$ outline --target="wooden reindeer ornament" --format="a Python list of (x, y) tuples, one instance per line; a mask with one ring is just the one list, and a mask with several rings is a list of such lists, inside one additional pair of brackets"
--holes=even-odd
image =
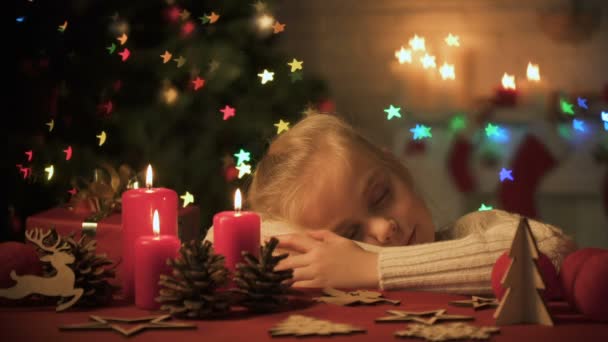
[(59, 237), (55, 244), (51, 247), (45, 245), (43, 240), (51, 234), (50, 230), (44, 234), (38, 229), (34, 229), (26, 232), (27, 239), (45, 251), (51, 253), (40, 258), (41, 261), (50, 263), (56, 269), (56, 274), (51, 277), (42, 277), (31, 275), (17, 275), (13, 269), (10, 276), (16, 283), (12, 288), (0, 289), (0, 297), (12, 299), (20, 299), (32, 294), (39, 294), (52, 297), (72, 297), (71, 300), (60, 305), (56, 309), (57, 312), (62, 311), (70, 307), (78, 301), (83, 294), (83, 289), (79, 288), (74, 288), (75, 280), (75, 276), (72, 270), (68, 265), (75, 261), (74, 256), (65, 252), (69, 248)]
[(502, 284), (507, 290), (494, 314), (496, 325), (506, 325), (527, 323), (553, 326), (553, 321), (539, 290), (545, 289), (545, 285), (536, 263), (539, 256), (539, 252), (527, 219), (522, 218), (517, 228), (509, 253), (512, 261), (502, 280)]

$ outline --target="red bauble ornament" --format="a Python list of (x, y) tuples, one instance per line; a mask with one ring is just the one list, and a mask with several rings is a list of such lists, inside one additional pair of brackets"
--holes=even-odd
[(226, 181), (228, 183), (234, 180), (238, 177), (239, 172), (237, 168), (234, 166), (229, 166), (224, 169), (224, 177)]
[(583, 248), (567, 256), (564, 261), (561, 268), (560, 277), (564, 290), (565, 297), (569, 304), (590, 318), (598, 320), (608, 320), (608, 296), (605, 289), (608, 288), (608, 250), (597, 248)]
[[(563, 293), (560, 281), (556, 270), (550, 259), (540, 252), (539, 257), (537, 261), (537, 265), (545, 284), (545, 289), (542, 294), (545, 301), (554, 300), (562, 298)], [(506, 291), (506, 288), (503, 287), (501, 283), (505, 273), (511, 263), (511, 259), (506, 251), (498, 258), (494, 265), (491, 276), (491, 282), (493, 291), (496, 297), (500, 300)]]
[(590, 256), (582, 266), (575, 280), (574, 289), (574, 301), (576, 306), (585, 316), (595, 320), (608, 321), (608, 252), (603, 252)]

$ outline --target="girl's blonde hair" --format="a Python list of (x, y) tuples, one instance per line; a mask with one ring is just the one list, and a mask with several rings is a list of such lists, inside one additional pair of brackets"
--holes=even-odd
[(412, 184), (411, 177), (406, 167), (394, 157), (392, 153), (383, 151), (359, 133), (350, 125), (343, 120), (333, 115), (323, 114), (313, 114), (300, 121), (289, 130), (276, 137), (272, 142), (266, 154), (258, 163), (248, 193), (248, 201), (251, 209), (260, 213), (264, 219), (271, 219), (292, 221), (302, 203), (302, 197), (313, 178), (325, 169), (339, 167), (335, 164), (329, 165), (326, 159), (324, 164), (321, 156), (329, 156), (334, 157), (333, 161), (349, 166), (352, 154), (365, 154), (372, 158), (376, 158), (378, 163), (383, 164), (397, 174), (408, 184)]

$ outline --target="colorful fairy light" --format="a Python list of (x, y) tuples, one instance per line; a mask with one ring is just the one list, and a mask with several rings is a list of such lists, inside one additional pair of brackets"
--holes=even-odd
[(160, 55), (160, 56), (163, 60), (163, 64), (164, 64), (168, 63), (171, 59), (172, 58), (172, 54), (169, 51), (165, 50), (164, 54)]
[(265, 84), (270, 81), (273, 81), (274, 77), (274, 72), (271, 72), (266, 69), (264, 69), (262, 73), (256, 75), (259, 76), (261, 79), (261, 84)]
[(287, 63), (291, 68), (291, 73), (292, 73), (298, 70), (302, 70), (303, 66), (302, 68), (303, 61), (298, 61), (298, 60), (294, 58), (291, 63)]
[(493, 210), (493, 207), (491, 206), (487, 206), (483, 203), (482, 203), (478, 210), (479, 211), (486, 211)]
[(512, 175), (512, 170), (507, 170), (509, 169), (502, 168), (499, 175), (500, 181), (502, 182), (506, 179), (513, 181), (514, 181), (514, 179)]
[(101, 146), (106, 142), (107, 136), (105, 131), (101, 131), (101, 133), (99, 135), (95, 136), (99, 139), (98, 146)]
[(540, 74), (539, 71), (539, 66), (536, 64), (532, 64), (530, 61), (527, 67), (527, 78), (529, 81), (533, 81), (537, 82), (541, 80)]
[(245, 151), (244, 149), (240, 149), (240, 151), (233, 156), (237, 158), (237, 162), (236, 165), (238, 166), (245, 163), (245, 162), (250, 161), (250, 152)]
[(508, 89), (515, 90), (516, 88), (515, 81), (515, 77), (514, 75), (510, 75), (505, 72), (502, 78), (502, 82), (501, 80), (502, 85), (505, 90)]
[(586, 98), (577, 97), (577, 104), (580, 108), (587, 109), (588, 109), (587, 100)]
[(439, 71), (443, 80), (448, 80), (446, 79), (454, 80), (455, 78), (455, 72), (454, 65), (448, 64), (445, 61), (444, 64), (440, 67)]
[(574, 115), (575, 113), (574, 114), (573, 104), (568, 102), (566, 99), (562, 98), (560, 98), (560, 105), (561, 111), (565, 114)]
[(242, 164), (235, 167), (239, 171), (238, 178), (241, 179), (244, 175), (248, 174), (251, 174), (251, 165), (247, 164)]
[(228, 105), (227, 105), (222, 109), (219, 111), (223, 113), (223, 120), (225, 121), (229, 119), (230, 117), (234, 117), (235, 115), (235, 108), (231, 107)]
[(183, 206), (184, 208), (191, 203), (194, 203), (194, 196), (187, 191), (186, 192), (186, 193), (180, 197), (183, 201)]
[(422, 64), (424, 69), (435, 68), (436, 68), (435, 57), (435, 56), (430, 55), (427, 53), (426, 52), (424, 56), (420, 58), (420, 60)]
[(279, 122), (274, 124), (275, 127), (277, 127), (277, 135), (282, 133), (282, 132), (290, 130), (289, 129), (289, 122), (285, 122), (281, 118)]
[(453, 46), (458, 47), (460, 46), (459, 37), (460, 36), (452, 35), (450, 32), (449, 34), (445, 39), (446, 44), (449, 46)]
[(387, 113), (387, 120), (390, 120), (395, 117), (397, 118), (401, 118), (400, 109), (402, 108), (398, 107), (395, 107), (391, 104), (389, 108), (383, 110)]
[(409, 40), (409, 44), (413, 51), (425, 51), (425, 39), (416, 35), (414, 37)]
[(431, 138), (432, 136), (431, 131), (430, 133), (431, 128), (424, 125), (416, 124), (416, 126), (409, 131), (413, 133), (413, 139), (415, 140), (419, 140), (425, 138)]
[(48, 166), (43, 170), (47, 173), (47, 180), (51, 180), (54, 174), (54, 166), (52, 165)]
[(73, 151), (71, 146), (68, 146), (67, 149), (63, 150), (63, 151), (66, 155), (65, 160), (68, 161), (72, 158), (72, 155)]
[(406, 49), (402, 46), (399, 50), (395, 52), (395, 56), (398, 60), (400, 64), (408, 63), (412, 64), (412, 51), (408, 49)]

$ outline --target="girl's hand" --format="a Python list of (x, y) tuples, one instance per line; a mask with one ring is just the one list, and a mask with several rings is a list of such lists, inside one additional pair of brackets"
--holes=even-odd
[(290, 252), (289, 257), (283, 260), (275, 267), (275, 271), (294, 269), (293, 279), (295, 287), (312, 287), (321, 288), (326, 287), (349, 288), (377, 288), (379, 283), (377, 266), (378, 254), (366, 251), (352, 241), (327, 230), (311, 231), (301, 234), (288, 234), (276, 236), (279, 241), (278, 247)]

